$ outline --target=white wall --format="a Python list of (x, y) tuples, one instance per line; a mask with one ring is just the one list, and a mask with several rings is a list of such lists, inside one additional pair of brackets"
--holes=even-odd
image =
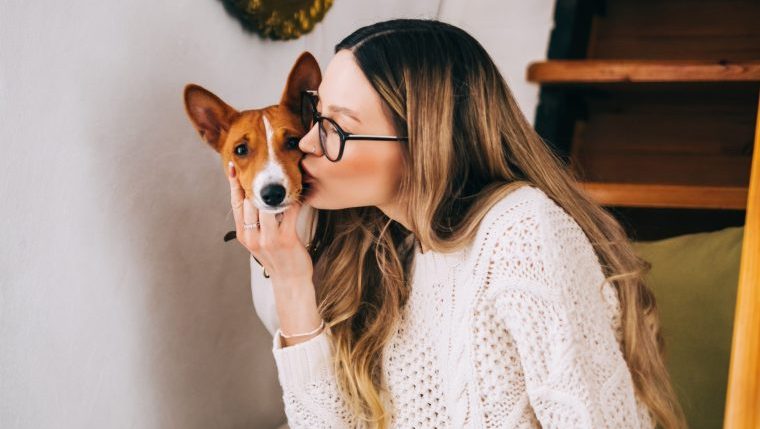
[(538, 88), (524, 81), (527, 62), (545, 57), (554, 1), (478, 1), (338, 0), (312, 34), (290, 42), (261, 41), (228, 16), (219, 1), (97, 1), (35, 2), (0, 0), (0, 122), (2, 133), (0, 171), (0, 428), (142, 428), (275, 427), (284, 417), (269, 336), (252, 310), (247, 253), (237, 242), (222, 243), (222, 235), (232, 227), (227, 183), (216, 153), (202, 143), (185, 116), (181, 94), (186, 82), (200, 83), (240, 109), (272, 104), (279, 99), (289, 67), (302, 50), (311, 50), (325, 68), (335, 43), (359, 26), (394, 17), (437, 17), (461, 26), (478, 38), (499, 64), (528, 118), (533, 120)]

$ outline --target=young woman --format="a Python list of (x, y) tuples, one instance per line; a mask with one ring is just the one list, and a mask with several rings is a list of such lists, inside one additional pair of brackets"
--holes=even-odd
[[(270, 275), (266, 280), (256, 262), (251, 264), (256, 312), (270, 304), (275, 312), (273, 348), (290, 428), (400, 427), (437, 428), (619, 428), (686, 427), (663, 360), (663, 344), (654, 297), (642, 280), (648, 264), (635, 255), (619, 222), (588, 197), (525, 119), (493, 61), (477, 41), (458, 27), (432, 20), (396, 19), (360, 28), (338, 44), (312, 102), (304, 105), (310, 130), (301, 140), (302, 164), (312, 184), (305, 202), (317, 212), (308, 249), (296, 235), (299, 206), (288, 209), (279, 223), (271, 213), (258, 212), (244, 197), (231, 168), (230, 179), (238, 238)], [(343, 139), (346, 133), (388, 137), (382, 140)]]

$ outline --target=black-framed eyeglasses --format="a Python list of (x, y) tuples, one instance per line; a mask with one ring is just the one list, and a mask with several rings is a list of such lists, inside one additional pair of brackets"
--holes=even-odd
[(317, 94), (315, 90), (304, 90), (301, 94), (301, 119), (303, 127), (307, 132), (313, 127), (315, 123), (319, 123), (319, 136), (320, 144), (325, 155), (331, 162), (336, 162), (341, 159), (344, 149), (346, 140), (378, 140), (387, 141), (408, 140), (408, 137), (374, 135), (356, 134), (344, 131), (333, 119), (321, 115), (317, 110)]

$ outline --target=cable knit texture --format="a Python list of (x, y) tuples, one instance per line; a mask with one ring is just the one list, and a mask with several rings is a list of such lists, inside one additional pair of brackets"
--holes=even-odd
[[(391, 340), (384, 349), (382, 361), (392, 428), (654, 428), (654, 423), (646, 407), (634, 394), (632, 379), (622, 353), (620, 307), (615, 290), (604, 278), (600, 263), (587, 237), (575, 221), (539, 188), (525, 185), (504, 197), (488, 211), (471, 246), (451, 254), (415, 251), (411, 294)], [(339, 393), (331, 361), (333, 354), (330, 330), (295, 346), (282, 347), (269, 280), (262, 276), (260, 267), (251, 259), (253, 296), (257, 313), (273, 335), (273, 350), (289, 425), (293, 428), (361, 428)]]

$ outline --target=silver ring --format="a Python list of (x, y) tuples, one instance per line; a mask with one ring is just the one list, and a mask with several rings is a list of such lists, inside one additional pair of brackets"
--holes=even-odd
[(253, 227), (258, 227), (260, 226), (260, 222), (258, 221), (254, 224), (244, 223), (243, 228), (244, 226), (244, 230), (251, 230), (255, 228)]

